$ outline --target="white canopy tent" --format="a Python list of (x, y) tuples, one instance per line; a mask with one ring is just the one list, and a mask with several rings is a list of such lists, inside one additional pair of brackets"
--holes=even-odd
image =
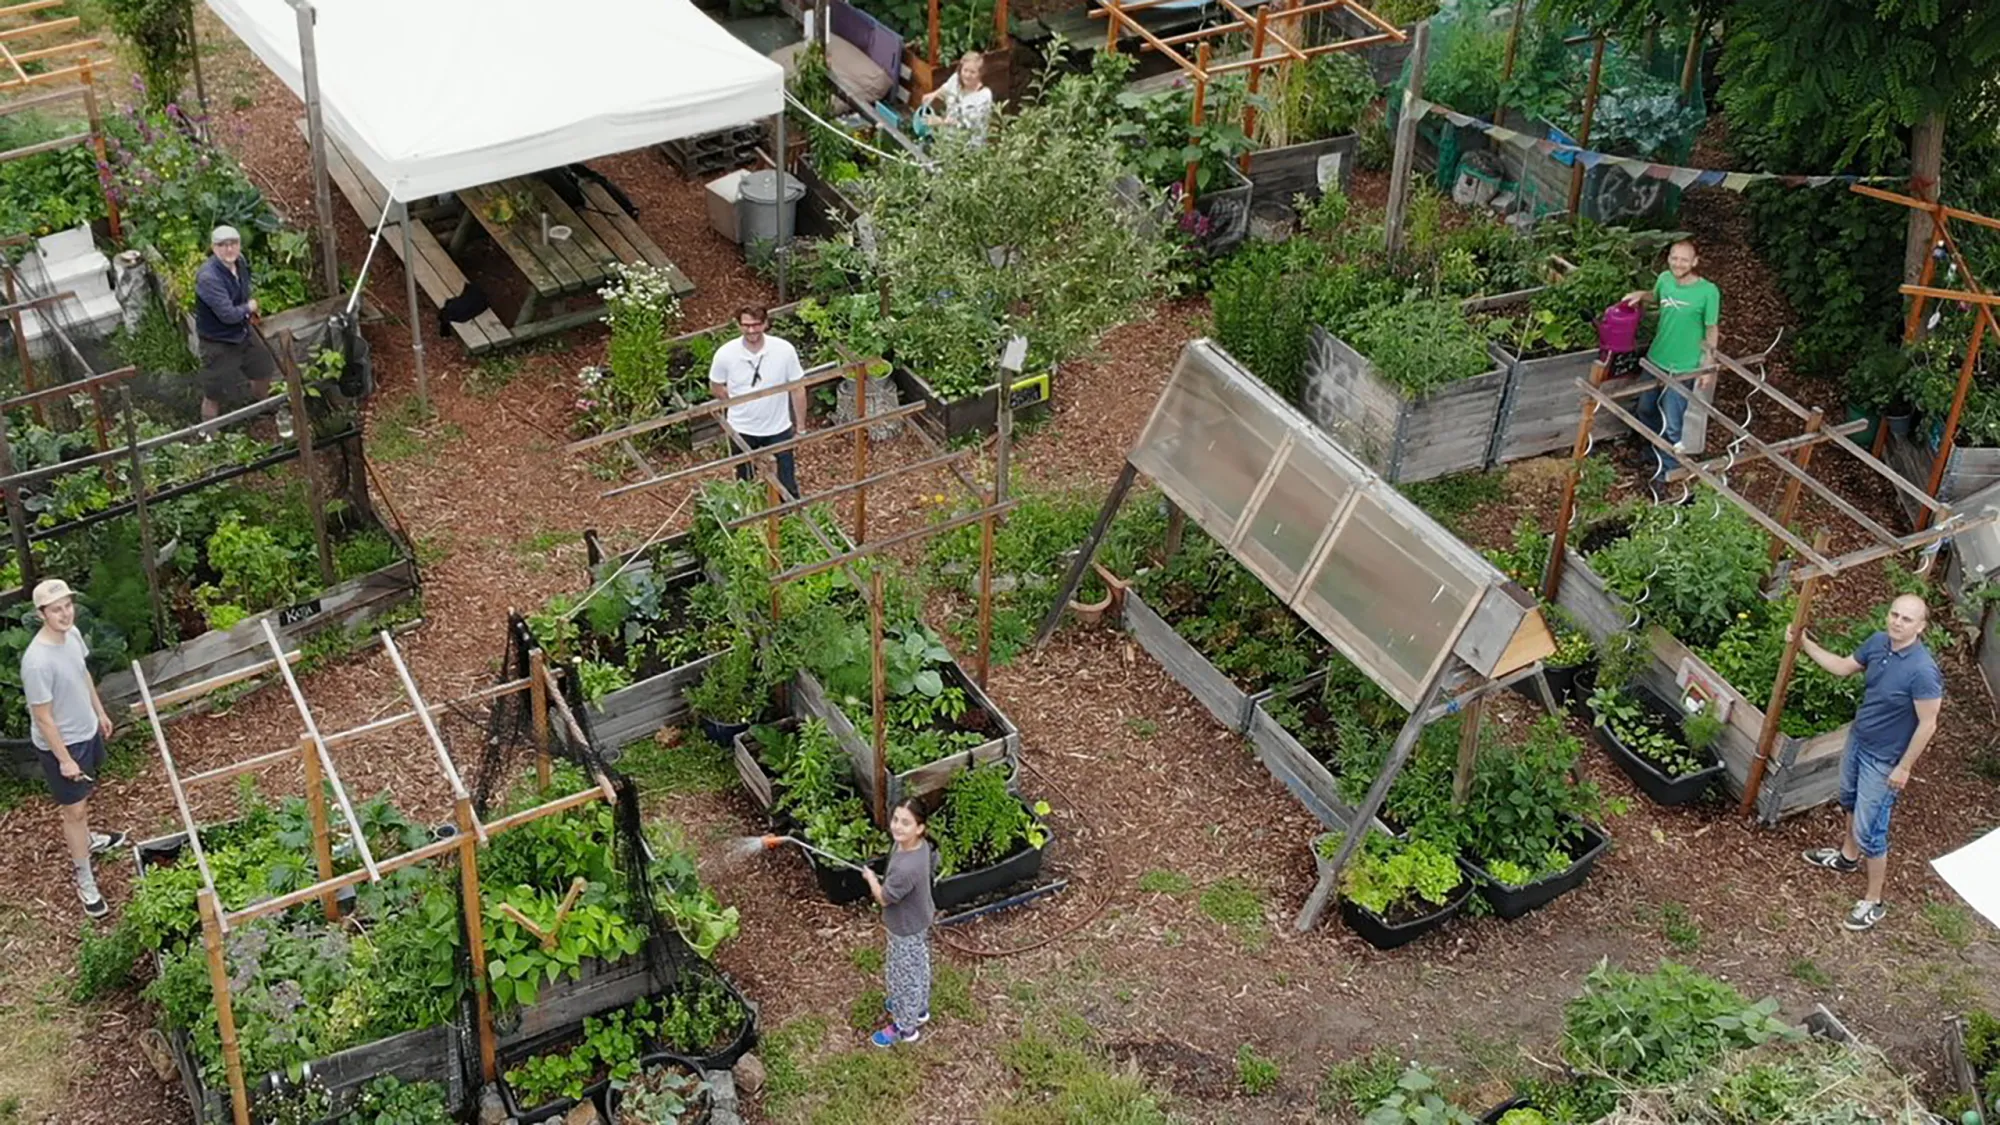
[[(306, 103), (326, 277), (335, 278), (324, 138), (328, 134), (359, 162), (406, 214), (412, 201), (775, 116), (782, 122), (784, 70), (737, 39), (687, 0), (572, 0), (560, 5), (528, 0), (205, 0), (212, 11)], [(423, 332), (412, 331), (420, 396), (426, 397)], [(418, 320), (414, 279), (407, 286), (413, 326)], [(407, 221), (403, 222), (404, 258), (410, 260)]]

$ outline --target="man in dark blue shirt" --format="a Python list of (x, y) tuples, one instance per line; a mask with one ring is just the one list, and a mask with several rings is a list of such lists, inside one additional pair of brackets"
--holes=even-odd
[(234, 227), (223, 225), (212, 232), (212, 254), (197, 271), (195, 315), (201, 362), (202, 419), (217, 418), (224, 403), (241, 406), (246, 396), (259, 400), (267, 395), (269, 382), (276, 374), (274, 358), (262, 340), (253, 338), (256, 331), (251, 319), (258, 314), (258, 302), (251, 296), (252, 280), (249, 264), (242, 259), (240, 235)]
[(1842, 760), (1841, 806), (1849, 812), (1849, 832), (1838, 847), (1817, 848), (1804, 853), (1807, 863), (1847, 874), (1866, 867), (1867, 891), (1844, 920), (1848, 930), (1868, 930), (1887, 913), (1882, 897), (1886, 873), (1890, 813), (1915, 764), (1935, 733), (1943, 692), (1942, 673), (1921, 639), (1929, 615), (1924, 601), (1913, 595), (1902, 595), (1891, 602), (1884, 631), (1873, 634), (1850, 657), (1836, 656), (1806, 637), (1801, 648), (1826, 671), (1840, 678), (1864, 672), (1865, 686)]

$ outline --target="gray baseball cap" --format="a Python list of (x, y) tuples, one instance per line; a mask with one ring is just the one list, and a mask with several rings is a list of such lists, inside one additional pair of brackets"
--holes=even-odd
[(241, 242), (239, 232), (232, 226), (222, 224), (214, 229), (211, 236), (211, 246), (227, 242)]

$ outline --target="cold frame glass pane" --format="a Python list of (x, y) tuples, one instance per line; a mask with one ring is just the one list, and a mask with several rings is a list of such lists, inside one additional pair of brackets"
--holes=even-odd
[(1213, 536), (1226, 543), (1264, 475), (1286, 430), (1286, 423), (1260, 399), (1236, 385), (1230, 372), (1197, 347), (1185, 350), (1155, 414), (1132, 456), (1132, 461)]
[(1414, 532), (1397, 521), (1370, 495), (1363, 495), (1329, 547), (1324, 563), (1297, 607), (1304, 616), (1339, 639), (1379, 675), (1381, 684), (1412, 706), (1427, 674), (1449, 645), (1454, 628), (1483, 587)]
[(1289, 598), (1300, 582), (1323, 533), (1345, 503), (1353, 487), (1318, 447), (1295, 442), (1288, 450), (1270, 488), (1251, 519), (1239, 549), (1241, 558), (1282, 597)]

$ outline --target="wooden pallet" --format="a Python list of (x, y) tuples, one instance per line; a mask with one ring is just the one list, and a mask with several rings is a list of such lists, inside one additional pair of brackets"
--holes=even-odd
[[(410, 242), (417, 262), (404, 264), (415, 271), (418, 285), (437, 309), (466, 289), (467, 279), (436, 237), (420, 221), (411, 225)], [(329, 176), (371, 232), (381, 216), (387, 200), (387, 192), (339, 144), (328, 137), (327, 151)], [(514, 342), (514, 335), (490, 308), (472, 320), (451, 325), (467, 348), (477, 355)], [(382, 227), (381, 238), (400, 260), (404, 254), (401, 223), (392, 220)], [(307, 123), (302, 119), (295, 123), (302, 136), (307, 133)], [(424, 325), (416, 325), (412, 331), (428, 331)]]

